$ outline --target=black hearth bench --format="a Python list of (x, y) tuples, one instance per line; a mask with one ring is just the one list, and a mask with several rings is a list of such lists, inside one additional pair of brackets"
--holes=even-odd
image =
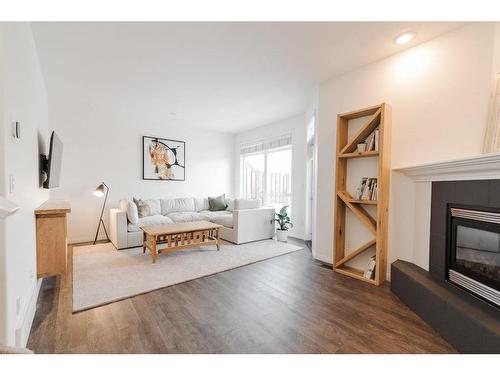
[(433, 279), (428, 272), (412, 263), (400, 260), (391, 264), (391, 290), (406, 304), (434, 329), (457, 350), (462, 353), (500, 353), (500, 309), (473, 296), (454, 285), (447, 282), (440, 283)]

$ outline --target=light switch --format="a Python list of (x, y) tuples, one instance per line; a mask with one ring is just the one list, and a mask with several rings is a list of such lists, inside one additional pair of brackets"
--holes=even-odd
[(10, 194), (14, 194), (15, 190), (15, 176), (12, 174), (10, 174), (9, 177), (9, 192)]

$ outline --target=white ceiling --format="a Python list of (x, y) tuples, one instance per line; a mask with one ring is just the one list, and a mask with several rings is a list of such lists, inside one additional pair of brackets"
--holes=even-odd
[[(62, 23), (32, 23), (34, 35), (51, 105), (57, 105), (55, 98), (67, 96), (76, 86), (80, 95), (138, 111), (153, 112), (162, 118), (175, 118), (176, 122), (196, 127), (234, 133), (302, 113), (311, 99), (315, 85), (326, 79), (380, 59), (458, 27), (460, 23), (429, 22), (391, 23), (348, 22), (291, 23)], [(393, 38), (404, 30), (415, 30), (418, 36), (408, 45), (400, 46), (393, 43)]]

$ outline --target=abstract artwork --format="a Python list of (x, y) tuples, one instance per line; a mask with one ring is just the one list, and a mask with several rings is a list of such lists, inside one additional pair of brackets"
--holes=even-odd
[(159, 138), (155, 137), (143, 136), (143, 180), (160, 180), (185, 181), (185, 142), (181, 141)]

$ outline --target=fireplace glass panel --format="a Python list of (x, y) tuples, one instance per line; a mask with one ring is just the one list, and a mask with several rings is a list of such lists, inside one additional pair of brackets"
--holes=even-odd
[(470, 274), (477, 275), (481, 279), (489, 281), (495, 284), (500, 283), (500, 233), (490, 231), (461, 225), (456, 225), (456, 234), (455, 264)]

